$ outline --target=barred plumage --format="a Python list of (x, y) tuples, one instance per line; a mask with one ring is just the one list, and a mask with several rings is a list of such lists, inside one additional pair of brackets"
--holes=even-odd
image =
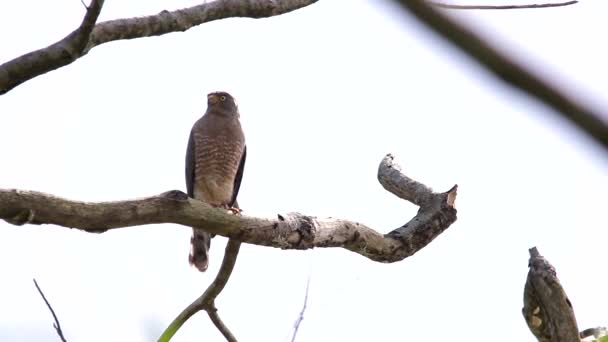
[[(239, 120), (239, 112), (232, 96), (224, 92), (216, 92), (208, 95), (208, 107), (206, 112), (194, 125), (191, 131), (186, 157), (186, 180), (189, 196), (217, 207), (236, 207), (236, 197), (240, 187), (246, 156), (246, 148), (244, 135)], [(201, 271), (205, 271), (208, 264), (208, 254), (211, 236), (205, 232), (194, 230), (191, 242), (192, 248), (188, 260)]]

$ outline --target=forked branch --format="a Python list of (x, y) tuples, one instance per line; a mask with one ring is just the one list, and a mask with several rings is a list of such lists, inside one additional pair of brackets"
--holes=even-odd
[(377, 177), (385, 189), (401, 198), (420, 206), (417, 215), (404, 225), (384, 235), (360, 223), (346, 220), (328, 218), (322, 219), (297, 213), (279, 214), (276, 219), (234, 215), (224, 210), (211, 207), (204, 203), (190, 198), (181, 191), (175, 190), (151, 197), (126, 201), (87, 203), (69, 200), (38, 192), (18, 190), (0, 190), (0, 218), (14, 224), (52, 224), (92, 232), (100, 233), (108, 230), (148, 224), (173, 223), (200, 229), (243, 242), (286, 249), (308, 249), (316, 247), (343, 247), (378, 262), (396, 262), (414, 254), (436, 238), (456, 220), (456, 210), (454, 206), (457, 186), (444, 193), (436, 193), (426, 186), (407, 177), (393, 161), (392, 155), (387, 155), (380, 164)]
[(205, 310), (216, 327), (229, 342), (236, 342), (236, 339), (220, 318), (215, 307), (215, 299), (224, 288), (234, 268), (241, 243), (235, 240), (230, 239), (227, 244), (222, 264), (215, 279), (203, 294), (179, 314), (159, 338), (158, 342), (168, 342), (185, 322), (196, 313), (202, 310)]

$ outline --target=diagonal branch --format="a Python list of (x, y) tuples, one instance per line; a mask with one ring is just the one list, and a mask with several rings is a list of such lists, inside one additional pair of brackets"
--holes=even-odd
[(608, 150), (608, 124), (601, 119), (606, 117), (574, 99), (537, 75), (530, 70), (510, 59), (489, 43), (477, 35), (429, 4), (422, 0), (398, 0), (394, 1), (401, 5), (405, 11), (413, 15), (435, 32), (453, 44), (484, 67), (490, 72), (507, 84), (512, 86), (535, 98), (549, 107), (554, 109), (556, 113), (569, 121), (598, 142), (598, 143)]
[(451, 9), (478, 10), (494, 10), (517, 9), (534, 9), (543, 8), (560, 7), (572, 5), (580, 2), (575, 0), (574, 1), (570, 1), (555, 3), (530, 4), (522, 5), (463, 5), (449, 4), (430, 1), (428, 3), (438, 8)]
[(215, 299), (224, 288), (234, 268), (241, 243), (235, 240), (230, 239), (227, 244), (223, 261), (216, 277), (203, 294), (179, 314), (159, 338), (158, 342), (168, 342), (188, 319), (201, 310), (205, 310), (214, 324), (226, 339), (229, 342), (237, 341), (230, 331), (221, 320), (218, 314), (215, 305)]
[(157, 36), (174, 32), (182, 32), (204, 23), (216, 20), (234, 17), (263, 18), (284, 14), (305, 7), (319, 0), (226, 0), (209, 2), (183, 9), (172, 11), (164, 11), (155, 15), (106, 21), (94, 25), (104, 0), (94, 0), (88, 8), (83, 24), (75, 31), (60, 41), (48, 47), (18, 57), (0, 66), (0, 95), (4, 94), (19, 85), (33, 78), (71, 63), (85, 55), (94, 47), (112, 41)]
[(303, 306), (294, 325), (294, 329), (292, 337), (291, 342), (295, 342), (299, 328), (300, 325), (304, 318), (304, 314), (306, 310), (308, 301), (309, 291), (310, 279), (310, 275), (308, 276), (306, 287), (304, 301)]
[(87, 7), (86, 13), (80, 26), (61, 40), (49, 46), (26, 54), (0, 65), (0, 96), (19, 85), (35, 77), (64, 66), (71, 63), (86, 54), (85, 48), (88, 43), (92, 32), (105, 0), (92, 0), (91, 5)]
[(36, 288), (53, 316), (54, 321), (53, 326), (55, 329), (59, 337), (63, 342), (67, 342), (64, 336), (58, 319), (54, 311), (54, 310), (46, 298), (43, 292), (34, 278), (33, 280)]
[(454, 206), (457, 186), (444, 193), (436, 193), (426, 186), (407, 177), (393, 161), (393, 156), (389, 154), (381, 161), (378, 172), (378, 179), (385, 189), (401, 198), (420, 206), (417, 215), (404, 225), (384, 235), (360, 223), (333, 218), (321, 219), (296, 213), (279, 215), (275, 218), (263, 218), (233, 215), (224, 210), (213, 208), (202, 202), (188, 198), (183, 192), (176, 190), (148, 198), (124, 201), (88, 203), (69, 200), (38, 192), (18, 190), (0, 190), (0, 218), (14, 224), (52, 224), (97, 233), (112, 229), (149, 224), (174, 223), (200, 229), (247, 243), (286, 249), (308, 249), (316, 247), (341, 247), (360, 254), (372, 260), (382, 262), (396, 262), (414, 254), (438, 236), (456, 220), (456, 210)]

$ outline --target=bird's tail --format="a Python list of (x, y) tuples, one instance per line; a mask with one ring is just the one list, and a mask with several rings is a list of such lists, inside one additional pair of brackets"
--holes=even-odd
[(197, 268), (200, 272), (204, 272), (207, 270), (209, 258), (209, 253), (211, 238), (212, 237), (209, 233), (196, 230), (193, 230), (193, 234), (191, 240), (191, 248), (189, 256), (189, 263)]

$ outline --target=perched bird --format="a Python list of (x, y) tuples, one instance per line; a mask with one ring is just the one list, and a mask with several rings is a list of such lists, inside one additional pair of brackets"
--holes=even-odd
[[(212, 206), (225, 208), (238, 212), (238, 205), (236, 201), (242, 179), (246, 157), (245, 137), (240, 124), (238, 108), (233, 97), (225, 92), (214, 92), (207, 95), (207, 109), (204, 114), (192, 127), (188, 143), (186, 155), (186, 182), (188, 196), (205, 202)], [(195, 266), (199, 271), (204, 272), (208, 266), (208, 255), (210, 246), (211, 234), (201, 231), (193, 230), (189, 260), (190, 264)]]

